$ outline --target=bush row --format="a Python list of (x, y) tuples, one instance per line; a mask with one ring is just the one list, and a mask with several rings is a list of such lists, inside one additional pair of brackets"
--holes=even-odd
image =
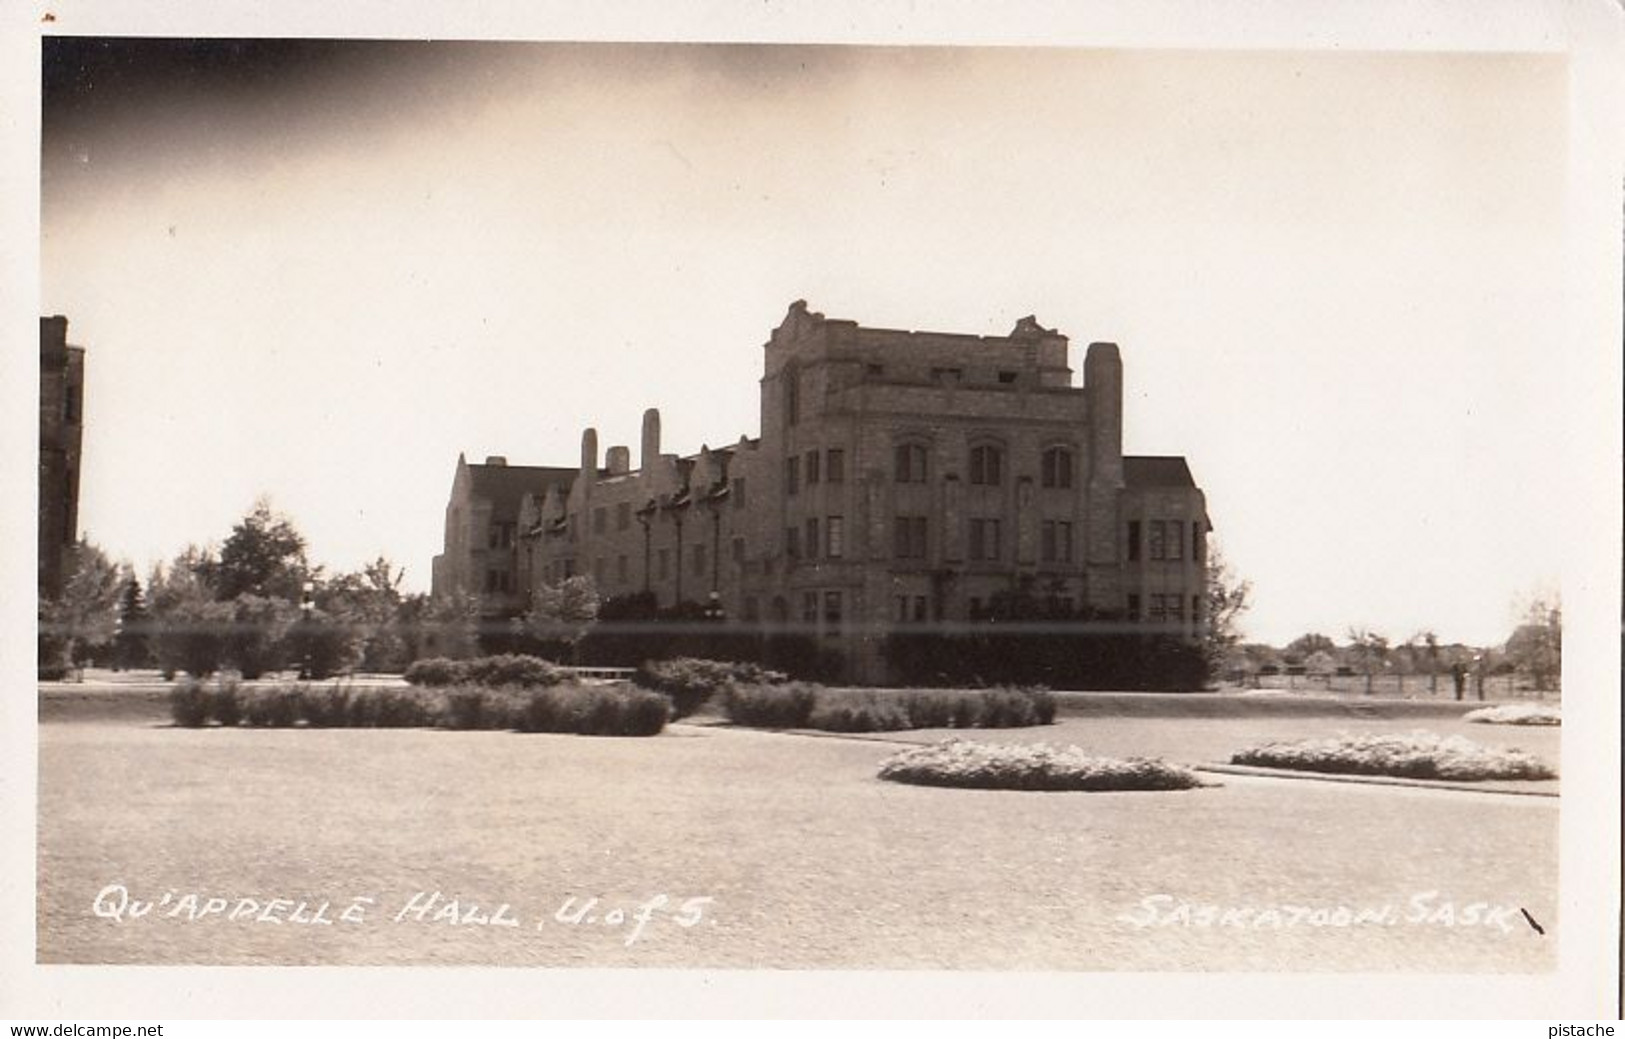
[(494, 688), (511, 687), (531, 689), (566, 685), (575, 681), (573, 672), (566, 668), (534, 656), (516, 654), (503, 654), (464, 660), (433, 658), (413, 662), (403, 676), (410, 685), (432, 687), (472, 685)]
[(1043, 688), (1006, 688), (972, 691), (934, 690), (882, 693), (865, 690), (830, 689), (804, 683), (777, 685), (729, 685), (721, 701), (726, 715), (735, 724), (773, 728), (807, 728), (839, 732), (869, 732), (927, 728), (1009, 728), (1053, 724), (1056, 706), (1053, 695)]
[(1190, 769), (1155, 759), (1138, 758), (1118, 759), (1092, 756), (1075, 746), (1056, 747), (1046, 744), (1004, 745), (951, 739), (934, 745), (917, 747), (896, 754), (883, 763), (879, 774), (881, 779), (924, 785), (987, 789), (1108, 791), (1113, 790), (1182, 790), (1205, 786)]
[(788, 676), (782, 672), (768, 670), (755, 663), (682, 657), (668, 660), (646, 661), (634, 672), (633, 681), (640, 687), (663, 694), (671, 700), (673, 718), (682, 718), (693, 714), (698, 708), (732, 684), (744, 684), (756, 686), (776, 686), (788, 682)]
[(487, 729), (603, 735), (651, 736), (662, 731), (670, 714), (666, 697), (627, 685), (589, 687), (566, 685), (539, 688), (460, 686), (417, 688), (354, 687), (342, 682), (323, 687), (289, 683), (247, 689), (230, 678), (207, 684), (193, 678), (178, 682), (171, 690), (171, 715), (177, 725), (198, 728), (213, 722), (223, 726), (338, 728), (416, 728)]

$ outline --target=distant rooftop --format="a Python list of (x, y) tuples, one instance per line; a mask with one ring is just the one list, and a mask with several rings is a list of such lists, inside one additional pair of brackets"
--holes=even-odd
[(1124, 456), (1123, 461), (1125, 485), (1129, 487), (1196, 487), (1185, 458), (1181, 456)]

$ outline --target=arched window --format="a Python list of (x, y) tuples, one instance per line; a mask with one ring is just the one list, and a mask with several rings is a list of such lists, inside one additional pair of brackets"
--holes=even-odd
[(916, 443), (901, 443), (896, 446), (895, 453), (894, 478), (897, 483), (924, 483), (927, 479), (927, 451), (923, 445)]
[(1073, 453), (1070, 448), (1058, 446), (1047, 449), (1042, 453), (1041, 468), (1041, 486), (1048, 488), (1070, 488), (1073, 484)]
[(1002, 467), (1003, 452), (1000, 447), (993, 445), (979, 445), (970, 450), (970, 484), (975, 485), (999, 485), (1002, 481)]

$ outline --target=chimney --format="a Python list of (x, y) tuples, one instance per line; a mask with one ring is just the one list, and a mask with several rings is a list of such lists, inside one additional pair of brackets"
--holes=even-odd
[(642, 423), (641, 454), (640, 461), (641, 468), (647, 473), (658, 463), (660, 456), (660, 415), (658, 409), (650, 408), (645, 411)]
[(596, 480), (598, 452), (597, 443), (597, 434), (594, 428), (589, 427), (582, 433), (580, 459), (580, 474), (579, 479), (583, 481), (589, 486)]
[(507, 465), (507, 460), (505, 456), (496, 455), (486, 456), (484, 464), (487, 466), (498, 467), (503, 467)]
[(611, 475), (624, 475), (630, 471), (630, 452), (627, 446), (616, 445), (609, 448), (606, 454), (606, 468)]

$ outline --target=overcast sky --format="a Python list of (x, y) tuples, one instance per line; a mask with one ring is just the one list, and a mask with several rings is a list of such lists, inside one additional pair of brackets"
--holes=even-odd
[(1400, 640), (1428, 627), (1448, 641), (1500, 642), (1522, 596), (1557, 585), (1564, 560), (1557, 507), (1575, 477), (1562, 460), (1576, 432), (1563, 405), (1562, 259), (1568, 98), (1560, 56), (747, 46), (327, 43), (219, 49), (146, 40), (46, 46), (40, 313), (68, 316), (71, 341), (88, 348), (81, 529), (111, 553), (144, 567), (192, 542), (218, 541), (262, 493), (297, 521), (317, 562), (348, 570), (381, 553), (407, 568), (407, 585), (426, 590), (457, 455), (505, 454), (515, 464), (575, 464), (582, 427), (597, 426), (600, 445), (636, 444), (642, 409), (661, 408), (666, 449), (685, 453), (757, 433), (761, 345), (792, 300), (870, 326), (1003, 334), (1026, 313), (1072, 337), (1074, 366), (1092, 339), (1119, 342), (1125, 364), (1125, 452), (1185, 455), (1206, 495), (1221, 551), (1255, 587), (1247, 634), (1267, 642), (1367, 625)]

